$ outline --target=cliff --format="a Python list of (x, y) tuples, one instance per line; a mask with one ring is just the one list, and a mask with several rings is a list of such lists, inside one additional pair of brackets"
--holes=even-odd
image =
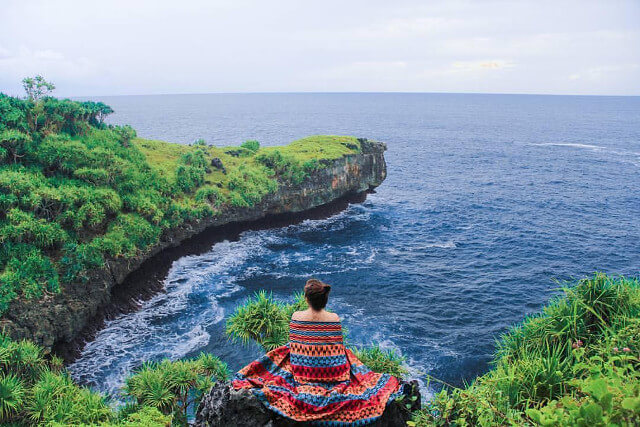
[(55, 344), (72, 341), (112, 298), (113, 288), (124, 283), (128, 276), (144, 263), (168, 248), (174, 247), (206, 230), (213, 231), (220, 227), (234, 223), (256, 221), (275, 215), (300, 213), (333, 202), (346, 196), (365, 192), (379, 186), (386, 177), (386, 165), (383, 154), (387, 147), (384, 143), (359, 139), (360, 151), (325, 161), (321, 167), (314, 169), (298, 184), (293, 179), (280, 182), (276, 191), (265, 195), (252, 206), (235, 206), (228, 204), (221, 206), (215, 215), (186, 221), (178, 226), (164, 230), (159, 240), (141, 254), (131, 257), (107, 258), (104, 266), (88, 272), (88, 280), (83, 283), (73, 283), (62, 288), (60, 293), (48, 294), (39, 299), (18, 299), (12, 303), (0, 322), (0, 327), (14, 339), (27, 338), (50, 350)]

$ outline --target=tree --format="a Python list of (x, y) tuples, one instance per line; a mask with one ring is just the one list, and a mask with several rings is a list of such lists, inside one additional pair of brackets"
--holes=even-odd
[(38, 102), (42, 97), (46, 96), (50, 93), (55, 89), (55, 85), (52, 83), (46, 81), (40, 74), (32, 78), (30, 77), (25, 78), (22, 80), (23, 86), (27, 95), (30, 100), (34, 102)]

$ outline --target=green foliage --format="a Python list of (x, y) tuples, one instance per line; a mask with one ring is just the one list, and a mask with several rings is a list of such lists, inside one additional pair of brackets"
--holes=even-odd
[(187, 425), (187, 410), (195, 408), (204, 393), (217, 381), (228, 380), (229, 373), (226, 364), (210, 354), (203, 353), (194, 359), (175, 361), (164, 360), (158, 363), (148, 363), (126, 381), (124, 396), (132, 401), (117, 412), (111, 408), (105, 396), (75, 384), (63, 368), (61, 360), (55, 357), (46, 357), (42, 348), (27, 341), (14, 341), (0, 333), (0, 424), (65, 426), (70, 425), (135, 426), (168, 426), (172, 424)]
[(28, 97), (31, 101), (37, 101), (51, 92), (55, 89), (55, 85), (51, 83), (46, 81), (40, 74), (32, 78), (28, 77), (23, 79), (22, 83), (26, 93)]
[(377, 344), (371, 347), (353, 350), (356, 357), (374, 372), (387, 373), (401, 379), (405, 378), (408, 372), (404, 364), (405, 360), (401, 355), (398, 355), (393, 349), (385, 350), (381, 349)]
[(183, 154), (180, 160), (180, 164), (176, 170), (176, 181), (179, 188), (186, 193), (193, 192), (196, 188), (204, 183), (207, 164), (204, 150), (198, 149), (197, 150)]
[(228, 174), (228, 187), (231, 192), (230, 194), (231, 202), (234, 206), (252, 206), (261, 200), (264, 196), (277, 190), (277, 182), (271, 178), (271, 174), (268, 169), (260, 166), (248, 167), (241, 165)]
[(213, 205), (218, 208), (225, 202), (225, 196), (221, 190), (217, 187), (211, 186), (202, 186), (195, 194), (195, 200), (199, 202), (208, 203)]
[(603, 274), (597, 274), (590, 278), (580, 280), (575, 287), (564, 288), (564, 296), (556, 298), (537, 315), (531, 316), (503, 336), (499, 342), (493, 369), (464, 389), (447, 386), (420, 412), (415, 414), (413, 425), (493, 425), (516, 424), (563, 425), (637, 425), (640, 421), (640, 362), (638, 358), (640, 333), (640, 286), (637, 280), (610, 277)]
[(242, 148), (246, 149), (255, 153), (259, 150), (260, 146), (259, 142), (255, 140), (250, 140), (243, 142), (241, 145)]
[(251, 341), (255, 341), (267, 351), (285, 344), (288, 340), (288, 323), (290, 319), (290, 313), (294, 313), (294, 308), (274, 299), (272, 294), (262, 290), (247, 299), (246, 303), (238, 307), (234, 313), (227, 319), (226, 332), (231, 339), (246, 344)]
[(228, 370), (226, 364), (209, 354), (201, 353), (197, 359), (183, 360), (173, 362), (166, 359), (158, 363), (147, 363), (135, 374), (127, 379), (126, 383), (125, 394), (129, 397), (133, 398), (138, 405), (156, 408), (164, 414), (173, 414), (174, 420), (181, 420), (186, 423), (188, 409), (197, 406), (203, 394), (209, 390), (216, 380), (223, 381), (228, 378)]
[(0, 395), (0, 422), (32, 425), (55, 424), (94, 424), (109, 420), (114, 416), (104, 397), (89, 390), (75, 385), (67, 374), (61, 371), (61, 361), (56, 358), (45, 359), (42, 348), (27, 341), (14, 342), (4, 335), (0, 335)]
[[(355, 151), (346, 147), (356, 139), (346, 137), (313, 137), (308, 140), (295, 142), (296, 149), (283, 148), (287, 161), (270, 169), (256, 159), (263, 154), (257, 141), (247, 141), (231, 155), (224, 149), (209, 147), (201, 140), (190, 146), (137, 139), (135, 130), (129, 126), (106, 126), (103, 119), (114, 110), (100, 102), (79, 102), (47, 96), (54, 86), (40, 76), (24, 79), (27, 100), (0, 94), (0, 315), (6, 312), (15, 298), (36, 299), (76, 282), (86, 282), (90, 271), (102, 267), (112, 258), (130, 258), (143, 254), (158, 241), (163, 232), (189, 221), (195, 221), (220, 213), (226, 206), (251, 207), (278, 189), (278, 180), (302, 180), (307, 175), (303, 171), (317, 167), (322, 159), (349, 154)], [(214, 156), (224, 161), (226, 172), (209, 167)]]
[(128, 147), (131, 142), (137, 135), (135, 130), (129, 125), (123, 126), (117, 126), (113, 127), (114, 133), (116, 134), (119, 141), (124, 147)]
[(8, 374), (4, 373), (0, 373), (0, 420), (6, 420), (17, 414), (22, 406), (25, 395), (25, 388), (21, 379), (16, 376), (11, 374)]
[(299, 184), (310, 175), (309, 173), (319, 168), (319, 163), (314, 160), (303, 162), (299, 160), (292, 154), (285, 153), (275, 148), (274, 150), (262, 152), (256, 158), (256, 160), (275, 172), (276, 175), (283, 180), (295, 184)]
[(0, 160), (3, 160), (8, 163), (16, 163), (30, 151), (32, 142), (32, 138), (27, 134), (17, 130), (11, 129), (0, 131), (0, 147), (2, 151), (0, 151)]
[(121, 414), (119, 422), (115, 423), (106, 423), (100, 424), (106, 427), (162, 427), (162, 426), (166, 427), (170, 426), (172, 422), (172, 418), (170, 415), (166, 415), (159, 411), (157, 408), (145, 406), (139, 408), (134, 406), (135, 411)]

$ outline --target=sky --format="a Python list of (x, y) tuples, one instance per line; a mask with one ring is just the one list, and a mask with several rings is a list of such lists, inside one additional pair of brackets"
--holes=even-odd
[(454, 92), (609, 95), (640, 95), (640, 0), (581, 0), (413, 1), (391, 0), (256, 1), (234, 0), (96, 0), (0, 0), (0, 92), (22, 95), (21, 79), (38, 73), (56, 84), (58, 96), (239, 92)]

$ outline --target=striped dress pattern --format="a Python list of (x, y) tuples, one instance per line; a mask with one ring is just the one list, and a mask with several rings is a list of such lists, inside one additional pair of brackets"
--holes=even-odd
[(341, 322), (317, 322), (292, 320), (290, 324), (289, 343), (273, 350), (248, 365), (237, 373), (232, 383), (235, 389), (250, 389), (267, 408), (286, 418), (321, 426), (362, 426), (375, 422), (383, 413), (386, 405), (401, 394), (399, 380), (388, 374), (374, 373), (343, 345)]

